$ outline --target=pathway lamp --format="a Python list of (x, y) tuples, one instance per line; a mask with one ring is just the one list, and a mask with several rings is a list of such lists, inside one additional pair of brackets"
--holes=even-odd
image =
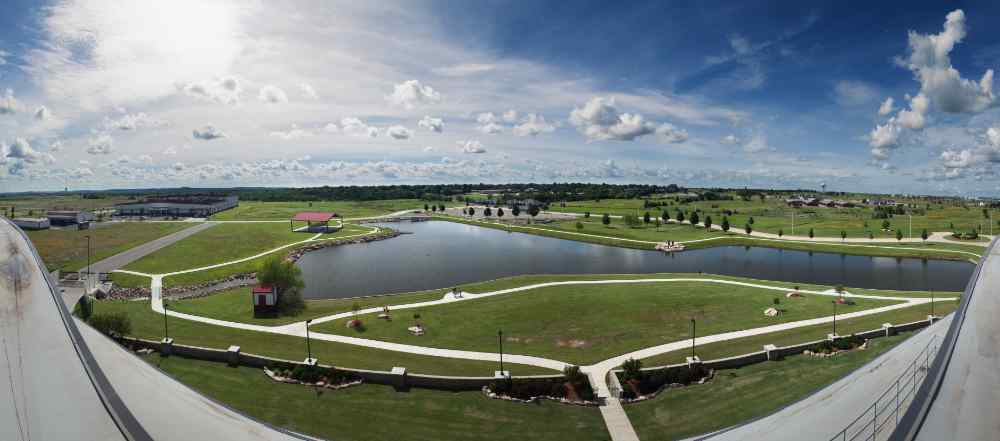
[(88, 290), (90, 286), (91, 270), (91, 236), (89, 235), (84, 236), (87, 240), (87, 284), (86, 286)]
[(504, 375), (503, 362), (503, 349), (502, 342), (503, 344), (502, 330), (498, 330), (499, 355), (499, 369), (502, 375)]
[(934, 294), (933, 290), (930, 292), (931, 296), (931, 300), (930, 304), (931, 314), (932, 318), (934, 315)]
[(833, 335), (836, 336), (837, 334), (836, 328), (837, 306), (837, 301), (836, 299), (832, 301), (833, 307)]
[(162, 302), (163, 309), (164, 325), (164, 342), (169, 341), (168, 324), (168, 304), (164, 299)]
[(307, 364), (310, 364), (312, 360), (311, 349), (311, 345), (309, 331), (309, 327), (311, 323), (312, 319), (305, 320), (306, 341), (307, 345)]
[(696, 320), (695, 318), (691, 318), (691, 332), (692, 336), (691, 341), (691, 357), (694, 358), (695, 356), (695, 350), (696, 328)]

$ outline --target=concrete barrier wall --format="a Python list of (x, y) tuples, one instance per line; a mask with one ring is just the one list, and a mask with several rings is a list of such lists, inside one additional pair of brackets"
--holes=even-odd
[(702, 364), (707, 367), (714, 369), (723, 369), (734, 368), (763, 362), (768, 360), (767, 351), (761, 351), (752, 353), (714, 360), (704, 361)]

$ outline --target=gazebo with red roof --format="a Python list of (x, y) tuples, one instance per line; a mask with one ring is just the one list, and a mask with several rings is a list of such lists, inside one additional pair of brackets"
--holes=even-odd
[(318, 223), (322, 224), (322, 230), (325, 231), (329, 229), (329, 221), (335, 217), (339, 217), (336, 213), (330, 212), (299, 212), (290, 219), (290, 227), (294, 232), (294, 222), (306, 222), (307, 226), (306, 231), (313, 231), (313, 224)]

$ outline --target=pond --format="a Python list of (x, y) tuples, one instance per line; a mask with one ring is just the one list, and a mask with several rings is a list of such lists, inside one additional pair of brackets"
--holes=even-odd
[(673, 254), (592, 244), (493, 229), (443, 221), (411, 222), (384, 225), (407, 233), (392, 239), (368, 243), (327, 248), (306, 254), (297, 263), (303, 271), (306, 298), (342, 298), (450, 287), (462, 284), (524, 274), (590, 274), (679, 272), (720, 274), (770, 280), (866, 288), (909, 290), (963, 291), (975, 267), (967, 262), (860, 256), (758, 247), (729, 246), (685, 251)]

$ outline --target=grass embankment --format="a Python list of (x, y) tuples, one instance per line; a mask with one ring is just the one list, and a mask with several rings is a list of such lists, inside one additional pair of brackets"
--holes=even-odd
[(49, 270), (77, 271), (87, 265), (87, 236), (91, 236), (91, 262), (96, 262), (142, 244), (194, 225), (189, 223), (156, 223), (122, 222), (96, 223), (91, 223), (91, 228), (86, 230), (68, 229), (27, 231), (28, 236), (38, 251)]
[[(364, 323), (363, 330), (346, 328), (347, 318), (313, 326), (314, 331), (425, 346), (478, 351), (491, 351), (496, 347), (497, 329), (503, 329), (505, 351), (554, 359), (576, 364), (586, 365), (624, 353), (667, 342), (682, 340), (689, 336), (689, 318), (697, 318), (700, 331), (706, 335), (759, 327), (829, 315), (831, 297), (815, 295), (786, 300), (783, 292), (750, 287), (700, 282), (668, 282), (660, 283), (552, 286), (498, 296), (398, 312), (395, 321), (378, 320), (373, 313), (358, 316)], [(892, 304), (896, 302), (855, 298), (856, 305), (840, 307), (841, 312), (856, 311)], [(413, 313), (419, 313), (426, 332), (424, 336), (413, 336), (406, 329), (415, 322)], [(764, 316), (763, 310), (775, 306), (785, 311), (778, 317)], [(780, 305), (772, 304), (774, 298), (780, 298)]]
[[(896, 230), (900, 230), (908, 238), (910, 234), (910, 218), (905, 215), (896, 215), (889, 220), (888, 232), (882, 229), (884, 219), (873, 219), (874, 209), (867, 206), (850, 208), (806, 207), (796, 209), (787, 206), (782, 198), (769, 197), (763, 201), (755, 197), (751, 201), (731, 200), (680, 202), (673, 197), (649, 198), (650, 203), (662, 206), (644, 208), (645, 199), (610, 199), (567, 202), (564, 207), (555, 203), (550, 209), (554, 211), (582, 213), (587, 212), (599, 219), (602, 214), (642, 216), (647, 211), (655, 218), (665, 209), (671, 218), (675, 218), (678, 208), (688, 214), (697, 209), (702, 220), (707, 215), (712, 215), (714, 223), (720, 223), (726, 209), (734, 213), (728, 217), (734, 229), (742, 229), (752, 216), (754, 220), (753, 230), (777, 234), (781, 230), (787, 235), (806, 236), (811, 228), (818, 237), (840, 237), (842, 231), (852, 238), (868, 238), (870, 233), (877, 239), (895, 240)], [(909, 211), (916, 213), (912, 217), (912, 235), (917, 238), (925, 228), (930, 232), (941, 231), (956, 231), (967, 232), (982, 226), (984, 235), (989, 233), (989, 219), (983, 216), (981, 207), (952, 205), (944, 205), (938, 202), (920, 199), (896, 198), (898, 202), (917, 205)], [(859, 200), (865, 197), (861, 195), (847, 196), (813, 195), (820, 198)], [(1000, 222), (993, 229), (1000, 232)]]
[[(889, 350), (909, 336), (907, 333), (896, 336), (872, 340), (869, 349), (825, 358), (802, 356), (792, 356), (780, 361), (766, 362), (737, 369), (719, 370), (709, 383), (668, 390), (649, 401), (625, 405), (625, 409), (640, 439), (651, 440), (674, 440), (710, 432), (766, 415), (792, 403), (833, 382)], [(856, 415), (844, 415), (845, 424)], [(831, 428), (832, 433), (840, 428)]]
[[(249, 257), (286, 245), (310, 239), (315, 233), (289, 231), (289, 225), (282, 223), (234, 223), (218, 225), (198, 233), (155, 252), (125, 267), (128, 270), (152, 274), (161, 274), (203, 267)], [(221, 279), (231, 275), (256, 271), (264, 257), (216, 268), (168, 277), (164, 279), (164, 286), (186, 285)], [(373, 228), (349, 224), (345, 224), (338, 232), (323, 235), (320, 239), (332, 239), (363, 234)], [(148, 278), (117, 274), (114, 281), (121, 286), (146, 286), (149, 282)]]
[[(430, 202), (414, 199), (395, 199), (393, 200), (359, 201), (284, 201), (280, 202), (240, 201), (238, 207), (215, 214), (210, 219), (223, 221), (230, 220), (288, 220), (298, 212), (307, 211), (334, 212), (343, 218), (352, 218), (384, 215), (403, 210), (420, 209)], [(445, 206), (455, 206), (457, 203), (449, 202)]]
[[(867, 243), (837, 243), (763, 239), (732, 232), (727, 233), (689, 225), (665, 224), (658, 228), (653, 225), (626, 227), (620, 219), (612, 219), (610, 226), (605, 226), (592, 216), (588, 223), (580, 220), (584, 225), (584, 229), (575, 229), (576, 221), (562, 221), (545, 224), (533, 224), (524, 226), (478, 221), (455, 216), (438, 216), (439, 219), (503, 230), (598, 244), (640, 249), (654, 249), (655, 243), (635, 242), (635, 240), (660, 242), (670, 240), (681, 242), (706, 239), (714, 239), (701, 242), (685, 243), (688, 249), (708, 248), (717, 246), (738, 245), (869, 256), (920, 258), (966, 261), (977, 257), (966, 253), (982, 254), (982, 247), (958, 244), (928, 243), (873, 242)], [(713, 218), (714, 223), (719, 222)]]
[(598, 410), (592, 407), (570, 406), (545, 401), (530, 405), (488, 399), (480, 392), (445, 392), (420, 389), (397, 392), (390, 386), (364, 385), (336, 391), (318, 391), (308, 387), (276, 383), (266, 378), (260, 370), (246, 367), (231, 368), (219, 363), (153, 355), (145, 359), (189, 386), (244, 413), (267, 423), (322, 438), (342, 440), (431, 440), (454, 439), (487, 441), (498, 440), (609, 440), (608, 434)]
[[(832, 323), (829, 323), (750, 337), (696, 346), (696, 354), (705, 361), (761, 351), (764, 345), (769, 344), (784, 346), (823, 339), (832, 331)], [(930, 305), (918, 305), (873, 315), (837, 321), (837, 334), (844, 335), (881, 328), (883, 323), (901, 324), (925, 320), (930, 313)], [(683, 363), (690, 354), (690, 348), (653, 356), (642, 360), (644, 367)], [(934, 303), (934, 314), (941, 316), (951, 313), (958, 305), (958, 301), (946, 300)]]
[[(311, 343), (313, 355), (322, 363), (345, 367), (388, 371), (395, 366), (405, 366), (410, 372), (445, 375), (491, 376), (497, 367), (497, 363), (424, 356), (368, 348), (352, 345), (314, 340)], [(169, 335), (178, 344), (198, 346), (225, 350), (231, 345), (239, 345), (243, 352), (269, 356), (290, 360), (303, 360), (306, 356), (306, 343), (304, 338), (222, 327), (176, 318), (168, 318)], [(132, 326), (131, 336), (155, 340), (164, 338), (164, 316), (152, 311), (147, 301), (97, 301), (94, 309), (94, 313), (123, 312), (129, 316)], [(541, 368), (514, 364), (511, 370), (514, 375), (550, 374), (554, 371)]]
[[(171, 307), (177, 311), (229, 321), (275, 326), (350, 311), (355, 304), (362, 308), (398, 305), (441, 299), (450, 289), (444, 288), (415, 292), (351, 299), (306, 300), (307, 308), (298, 315), (269, 318), (253, 318), (247, 287), (223, 291), (206, 297), (170, 301)], [(796, 286), (806, 290), (824, 291), (833, 288), (829, 286), (760, 280), (740, 277), (706, 274), (673, 273), (658, 273), (654, 274), (533, 275), (515, 276), (459, 286), (461, 290), (472, 293), (482, 293), (540, 283), (579, 280), (622, 280), (648, 278), (699, 278), (728, 280), (783, 287), (791, 290)], [(848, 292), (856, 294), (909, 297), (929, 297), (931, 293), (920, 291), (902, 291), (847, 288)], [(935, 295), (940, 297), (959, 296), (957, 292), (940, 292)], [(405, 317), (412, 317), (412, 312)], [(774, 292), (780, 296), (784, 293)], [(148, 279), (140, 278), (147, 283)]]

